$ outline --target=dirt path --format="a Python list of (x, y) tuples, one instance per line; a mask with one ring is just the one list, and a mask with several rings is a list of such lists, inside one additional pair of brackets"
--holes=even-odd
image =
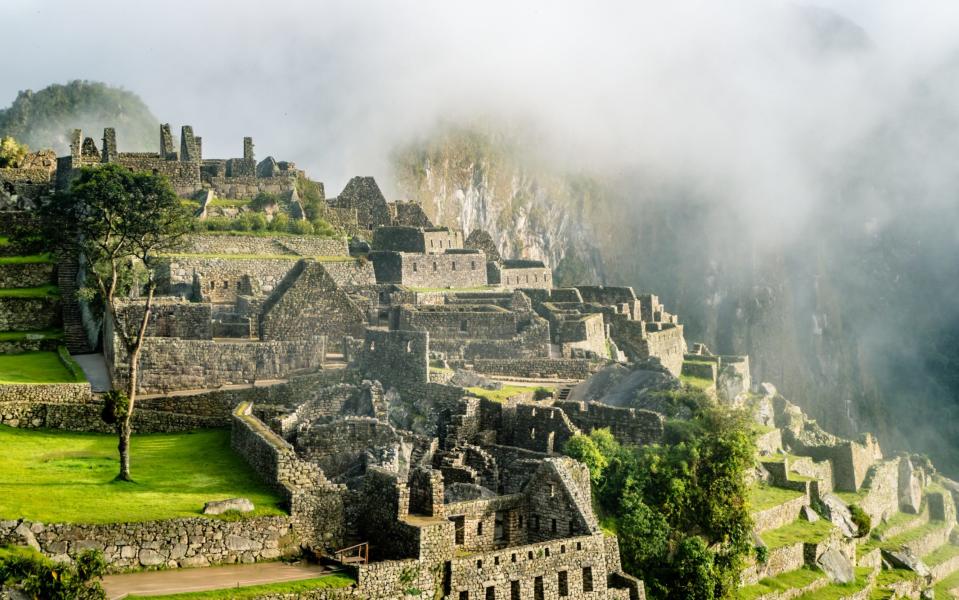
[(236, 587), (302, 580), (318, 577), (333, 571), (317, 565), (291, 564), (276, 562), (245, 565), (237, 565), (157, 571), (105, 576), (103, 583), (108, 600), (119, 600), (131, 594), (146, 595), (159, 595), (222, 589)]

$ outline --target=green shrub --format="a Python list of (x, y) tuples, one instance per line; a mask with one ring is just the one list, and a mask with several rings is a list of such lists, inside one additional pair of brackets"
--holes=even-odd
[(313, 225), (309, 221), (301, 220), (292, 220), (289, 225), (288, 232), (301, 235), (310, 235), (314, 233)]
[(25, 144), (20, 144), (13, 137), (5, 136), (0, 139), (0, 168), (12, 168), (19, 167), (29, 150)]
[(275, 214), (269, 225), (269, 229), (273, 231), (280, 231), (285, 232), (289, 229), (290, 219), (288, 215), (284, 213)]
[(50, 600), (101, 600), (107, 597), (99, 581), (107, 568), (101, 552), (90, 550), (85, 551), (77, 557), (74, 565), (55, 563), (32, 549), (19, 547), (0, 548), (0, 583), (19, 588), (29, 597)]
[(756, 562), (761, 565), (765, 565), (769, 559), (769, 548), (766, 546), (755, 546), (755, 552)]
[(871, 518), (858, 504), (851, 504), (849, 508), (853, 522), (858, 527), (858, 537), (864, 537), (868, 535), (872, 529)]

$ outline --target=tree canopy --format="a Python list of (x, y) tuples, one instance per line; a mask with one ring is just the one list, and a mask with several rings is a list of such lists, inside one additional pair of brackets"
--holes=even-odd
[(596, 501), (603, 519), (614, 521), (620, 542), (623, 564), (627, 571), (643, 579), (652, 598), (704, 600), (733, 597), (739, 575), (752, 548), (745, 476), (753, 461), (755, 445), (746, 413), (715, 405), (699, 391), (684, 390), (676, 400), (694, 408), (691, 419), (668, 421), (663, 444), (639, 448), (626, 447), (618, 443), (608, 430), (596, 430), (587, 436), (574, 436), (565, 446), (566, 453), (584, 462), (589, 468)]

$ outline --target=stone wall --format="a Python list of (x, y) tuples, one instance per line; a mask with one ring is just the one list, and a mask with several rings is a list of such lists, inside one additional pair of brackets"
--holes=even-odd
[(362, 346), (355, 356), (355, 366), (369, 378), (376, 379), (398, 388), (403, 388), (410, 384), (424, 384), (429, 382), (428, 354), (430, 345), (429, 332), (409, 331), (391, 331), (367, 329)]
[[(213, 339), (212, 319), (212, 306), (208, 303), (189, 302), (180, 297), (159, 297), (154, 299), (146, 333), (147, 337), (173, 337), (187, 339)], [(139, 330), (145, 308), (142, 299), (126, 302), (121, 300), (117, 304), (118, 317), (131, 334)]]
[(242, 456), (260, 477), (288, 499), (293, 527), (301, 544), (324, 546), (328, 551), (342, 546), (345, 538), (346, 522), (344, 502), (345, 488), (330, 483), (317, 465), (300, 459), (291, 445), (252, 415), (252, 404), (242, 403), (234, 410), (231, 443), (233, 449)]
[[(158, 295), (177, 295), (196, 299), (197, 290), (203, 300), (218, 303), (234, 303), (240, 294), (251, 295), (266, 294), (272, 291), (296, 264), (296, 256), (250, 259), (201, 257), (181, 255), (166, 257), (157, 266)], [(194, 286), (195, 280), (199, 289)]]
[(0, 405), (11, 402), (26, 403), (47, 403), (68, 404), (89, 402), (93, 398), (90, 384), (86, 382), (80, 383), (34, 384), (6, 384), (0, 385)]
[(504, 411), (504, 422), (508, 423), (505, 428), (509, 431), (509, 438), (506, 443), (525, 449), (547, 453), (560, 452), (566, 442), (580, 431), (560, 408), (532, 403), (518, 403)]
[(75, 559), (83, 550), (94, 549), (102, 551), (111, 571), (142, 567), (167, 568), (207, 566), (213, 564), (245, 563), (276, 559), (285, 554), (295, 553), (299, 548), (295, 536), (291, 535), (292, 526), (290, 517), (256, 517), (235, 521), (228, 521), (211, 518), (191, 518), (144, 522), (95, 525), (67, 524), (49, 524), (27, 521), (0, 521), (0, 541), (13, 542), (20, 537), (13, 531), (22, 525), (30, 530), (43, 553), (57, 560)]
[(540, 261), (506, 260), (501, 263), (490, 262), (488, 268), (489, 272), (488, 277), (490, 284), (495, 284), (509, 289), (532, 288), (550, 289), (552, 285), (552, 276), (551, 269), (547, 267)]
[(52, 262), (39, 262), (37, 263), (22, 263), (0, 264), (0, 288), (14, 288), (37, 287), (50, 284), (53, 280), (53, 272), (54, 266)]
[(740, 576), (740, 586), (751, 586), (766, 577), (772, 577), (801, 568), (805, 565), (804, 545), (803, 541), (776, 548), (770, 551), (766, 562), (761, 564), (753, 562), (743, 570)]
[[(181, 389), (210, 389), (226, 384), (252, 383), (258, 380), (283, 379), (297, 372), (321, 369), (325, 356), (325, 338), (305, 340), (257, 342), (248, 341), (196, 340), (151, 337), (144, 340), (139, 372), (139, 389), (145, 393)], [(106, 353), (114, 374), (114, 381), (126, 381), (125, 351), (115, 341), (112, 347)]]
[(433, 342), (442, 339), (454, 339), (461, 343), (464, 338), (472, 338), (510, 340), (517, 334), (519, 316), (515, 313), (494, 305), (444, 305), (418, 307), (406, 306), (398, 307), (398, 329), (428, 331)]
[(809, 499), (804, 495), (800, 495), (793, 499), (785, 502), (779, 505), (765, 510), (752, 513), (754, 524), (754, 530), (760, 533), (766, 531), (779, 528), (795, 521), (799, 516), (802, 507), (809, 504)]
[(7, 297), (0, 297), (0, 331), (25, 331), (51, 329), (59, 328), (61, 321), (61, 300), (59, 296), (48, 296), (39, 298)]
[(442, 254), (420, 254), (384, 251), (370, 253), (376, 275), (377, 283), (392, 283), (415, 287), (436, 288), (469, 288), (487, 285), (486, 258), (480, 251), (461, 250), (446, 252)]
[(348, 335), (356, 337), (363, 333), (366, 323), (366, 316), (344, 291), (340, 290), (326, 268), (328, 264), (305, 259), (284, 280), (264, 303), (259, 319), (261, 340), (302, 340), (323, 336), (332, 341), (337, 341)]
[(601, 367), (602, 363), (585, 359), (555, 359), (541, 358), (537, 359), (527, 358), (519, 360), (477, 358), (472, 361), (474, 370), (481, 373), (510, 377), (529, 378), (551, 378), (577, 380), (585, 379)]
[(436, 339), (431, 343), (434, 351), (445, 354), (450, 360), (461, 358), (467, 361), (482, 359), (493, 359), (508, 360), (545, 359), (549, 354), (549, 327), (546, 321), (534, 315), (531, 320), (518, 324), (518, 333), (509, 339), (459, 338)]
[(523, 545), (502, 550), (454, 558), (451, 565), (450, 598), (475, 598), (479, 600), (490, 597), (486, 589), (493, 588), (494, 598), (510, 598), (513, 589), (518, 589), (521, 598), (557, 598), (604, 599), (612, 597), (607, 590), (607, 574), (603, 534), (587, 536), (580, 536), (553, 542)]
[(553, 405), (562, 409), (572, 422), (586, 434), (594, 429), (609, 428), (618, 441), (626, 444), (641, 445), (656, 443), (662, 439), (665, 419), (662, 415), (653, 411), (639, 409), (614, 407), (594, 402), (554, 401)]
[(310, 257), (321, 256), (349, 256), (347, 242), (343, 239), (334, 239), (311, 236), (278, 235), (274, 237), (245, 235), (194, 234), (185, 238), (178, 251), (187, 254), (212, 254), (277, 255), (293, 255)]

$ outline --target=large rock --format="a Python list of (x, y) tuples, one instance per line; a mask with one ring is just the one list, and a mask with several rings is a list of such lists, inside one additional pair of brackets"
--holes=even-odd
[(233, 498), (225, 500), (208, 502), (204, 505), (203, 514), (218, 515), (229, 511), (248, 512), (252, 512), (255, 508), (253, 503), (249, 500), (245, 498)]
[(844, 584), (851, 583), (855, 580), (855, 571), (852, 562), (836, 548), (830, 548), (817, 559), (817, 564), (827, 575), (831, 581)]
[(927, 578), (931, 576), (930, 570), (926, 564), (908, 548), (904, 547), (903, 548), (893, 551), (883, 549), (881, 552), (884, 559), (895, 568), (907, 569), (913, 571), (922, 577)]
[(142, 566), (156, 566), (165, 563), (166, 559), (158, 552), (152, 549), (143, 548), (139, 552), (139, 561)]
[(22, 544), (28, 546), (38, 552), (42, 551), (41, 550), (40, 546), (30, 528), (24, 523), (20, 523), (13, 532), (20, 538)]
[(846, 538), (854, 538), (858, 536), (858, 527), (853, 521), (848, 506), (838, 497), (830, 492), (821, 497), (823, 511), (825, 518), (829, 519), (840, 531)]
[(248, 538), (235, 535), (230, 535), (226, 537), (225, 544), (230, 551), (237, 552), (257, 550), (261, 549), (261, 544)]
[(819, 515), (808, 505), (804, 505), (801, 509), (800, 516), (805, 520), (811, 523), (816, 522), (820, 519)]
[(899, 504), (901, 512), (913, 514), (918, 514), (921, 508), (922, 492), (921, 484), (914, 468), (910, 460), (906, 458), (902, 458), (899, 463), (898, 484), (898, 494)]

